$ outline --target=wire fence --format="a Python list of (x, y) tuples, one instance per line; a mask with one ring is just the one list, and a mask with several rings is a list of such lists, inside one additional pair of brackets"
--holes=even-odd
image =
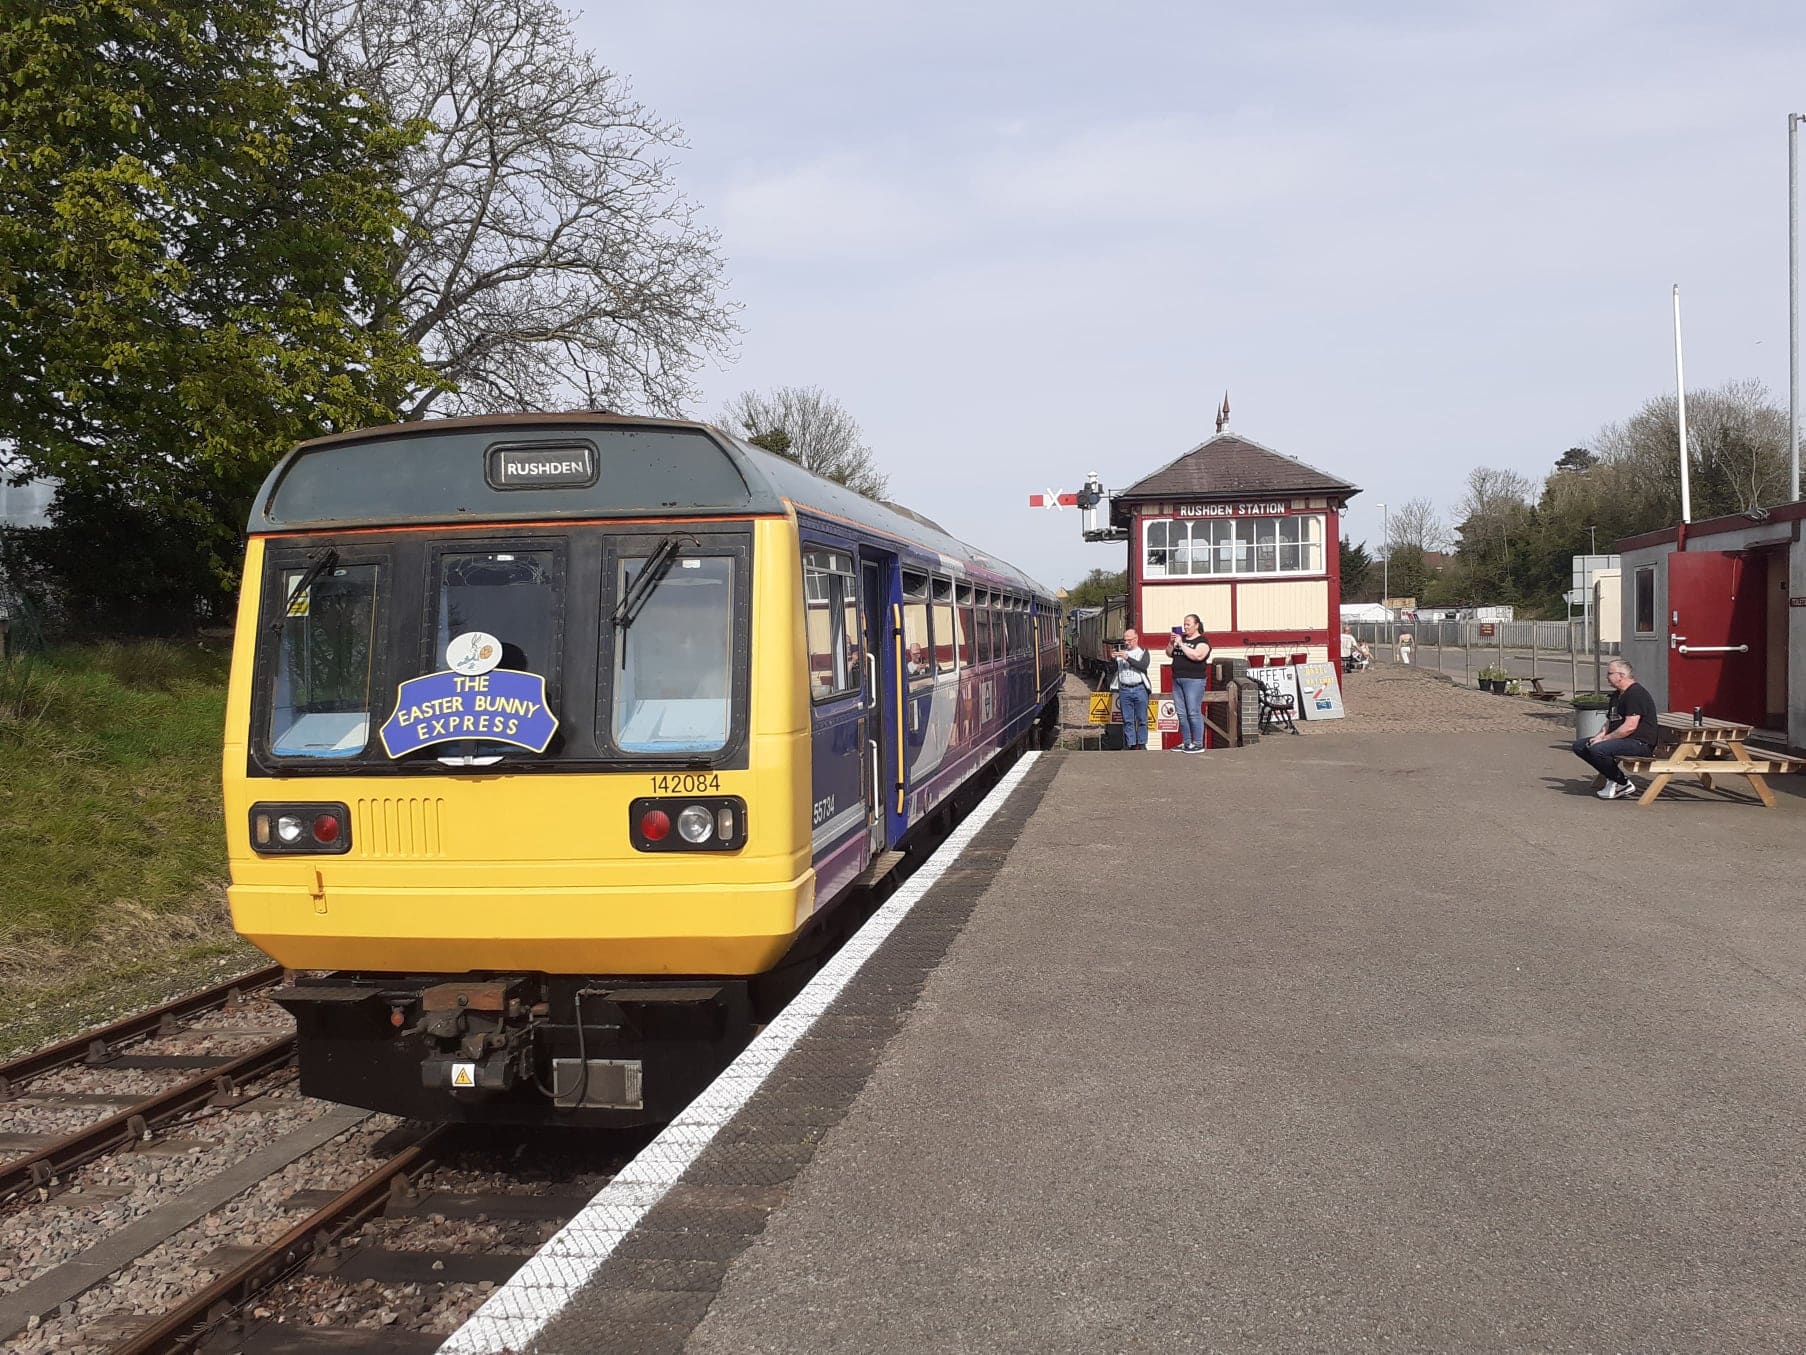
[(1607, 690), (1603, 670), (1620, 651), (1618, 642), (1598, 640), (1588, 622), (1578, 619), (1570, 621), (1454, 622), (1353, 622), (1347, 627), (1357, 640), (1371, 647), (1379, 657), (1436, 669), (1446, 675), (1477, 679), (1480, 672), (1503, 673), (1519, 680), (1532, 680), (1564, 694)]

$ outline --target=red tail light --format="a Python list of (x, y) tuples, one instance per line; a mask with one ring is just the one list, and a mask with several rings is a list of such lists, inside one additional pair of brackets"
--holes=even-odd
[(671, 825), (669, 817), (664, 811), (657, 809), (649, 809), (642, 815), (639, 826), (642, 837), (651, 842), (662, 841), (669, 833)]
[(312, 824), (312, 833), (315, 840), (324, 845), (334, 844), (340, 836), (341, 826), (337, 817), (329, 814), (324, 814), (315, 818)]

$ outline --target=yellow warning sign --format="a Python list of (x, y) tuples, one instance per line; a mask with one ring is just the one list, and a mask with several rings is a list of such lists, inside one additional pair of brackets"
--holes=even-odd
[(475, 1065), (471, 1063), (457, 1063), (453, 1065), (452, 1084), (453, 1088), (474, 1088), (476, 1084), (475, 1075)]
[(1094, 694), (1089, 697), (1089, 723), (1099, 725), (1112, 723), (1112, 719), (1114, 699), (1111, 693), (1106, 692)]

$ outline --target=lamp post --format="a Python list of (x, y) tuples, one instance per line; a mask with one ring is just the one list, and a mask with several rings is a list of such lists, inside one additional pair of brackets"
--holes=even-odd
[(1389, 535), (1387, 505), (1383, 501), (1379, 505), (1382, 512), (1382, 560), (1383, 564), (1382, 605), (1389, 607)]
[(1788, 119), (1789, 297), (1790, 346), (1789, 351), (1789, 415), (1790, 497), (1794, 502), (1801, 498), (1801, 485), (1799, 451), (1799, 295), (1798, 272), (1799, 235), (1798, 231), (1797, 148), (1799, 123), (1806, 120), (1806, 114), (1790, 113)]

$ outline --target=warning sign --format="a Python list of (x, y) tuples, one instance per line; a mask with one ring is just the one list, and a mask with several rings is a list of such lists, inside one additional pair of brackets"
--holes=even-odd
[(454, 1088), (469, 1088), (474, 1089), (476, 1085), (475, 1063), (461, 1062), (452, 1064), (452, 1076), (451, 1083)]
[(1160, 697), (1158, 701), (1154, 719), (1156, 731), (1164, 733), (1179, 732), (1179, 726), (1175, 702), (1172, 697)]
[(1115, 710), (1114, 694), (1107, 692), (1093, 694), (1089, 698), (1089, 723), (1097, 725), (1107, 724), (1120, 720), (1120, 713)]

